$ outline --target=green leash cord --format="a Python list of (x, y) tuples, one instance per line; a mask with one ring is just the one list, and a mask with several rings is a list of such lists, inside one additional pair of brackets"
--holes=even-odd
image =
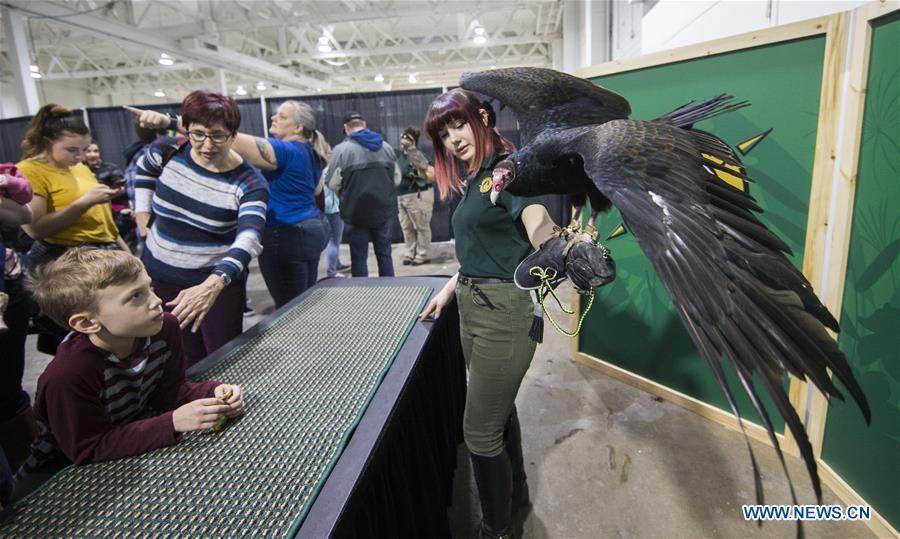
[(550, 284), (557, 274), (554, 270), (537, 267), (533, 267), (528, 271), (531, 275), (540, 279), (541, 283), (538, 288), (537, 292), (540, 304), (544, 314), (554, 327), (562, 334), (568, 337), (574, 337), (579, 334), (585, 318), (591, 307), (596, 294), (594, 287), (591, 290), (588, 303), (585, 309), (580, 316), (575, 330), (571, 333), (564, 330), (553, 318), (545, 305), (545, 299), (548, 294), (554, 298), (563, 312), (567, 314), (574, 314), (574, 310), (569, 310), (565, 308)]
[[(546, 307), (545, 301), (546, 295), (551, 295), (556, 301), (561, 310), (567, 314), (572, 315), (576, 311), (566, 309), (553, 289), (552, 283), (557, 277), (556, 269), (534, 266), (528, 269), (530, 275), (539, 279), (540, 283), (537, 288), (531, 290), (532, 297), (535, 304), (534, 316), (529, 336), (535, 342), (543, 342), (543, 319), (545, 314), (553, 326), (563, 335), (569, 337), (575, 337), (580, 333), (586, 316), (590, 310), (596, 295), (596, 287), (591, 288), (588, 303), (581, 315), (573, 332), (567, 332), (552, 317)], [(597, 247), (602, 250), (604, 257), (609, 258), (609, 250), (601, 244), (592, 225), (588, 225), (588, 230), (584, 231), (574, 223), (565, 229), (555, 229), (569, 241), (569, 234), (585, 233), (589, 235)]]

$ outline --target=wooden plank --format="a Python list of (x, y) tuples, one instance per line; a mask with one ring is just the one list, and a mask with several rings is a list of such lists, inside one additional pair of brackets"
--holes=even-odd
[[(836, 194), (833, 188), (833, 180), (836, 170), (836, 157), (839, 151), (843, 132), (839, 124), (843, 103), (849, 28), (849, 17), (846, 12), (828, 16), (826, 26), (826, 39), (815, 152), (811, 185), (806, 239), (804, 248), (803, 273), (825, 305), (829, 308), (822, 286), (822, 275), (827, 269), (827, 260), (831, 247), (828, 241), (833, 224), (831, 213)], [(792, 377), (789, 392), (790, 401), (806, 427), (815, 455), (820, 455), (825, 418), (824, 397), (816, 396), (817, 390), (806, 382)], [(796, 450), (796, 442), (790, 432), (786, 432), (787, 445)], [(839, 310), (831, 309), (832, 313), (838, 314)]]
[[(574, 357), (575, 361), (597, 369), (607, 375), (641, 390), (664, 399), (734, 431), (740, 432), (741, 428), (734, 415), (690, 396), (633, 373), (583, 352), (578, 352)], [(742, 419), (741, 421), (748, 436), (772, 448), (768, 433), (759, 425)], [(785, 453), (799, 457), (799, 452), (787, 450), (784, 446), (784, 438), (782, 434), (774, 433)]]
[(576, 69), (574, 75), (584, 78), (590, 78), (605, 75), (630, 71), (739, 50), (811, 36), (825, 33), (830, 16), (824, 16), (786, 25), (756, 31), (644, 55), (616, 60), (602, 64)]
[[(827, 464), (824, 461), (818, 460), (818, 471), (822, 482), (832, 489), (845, 505), (870, 505)], [(872, 509), (870, 520), (864, 522), (877, 537), (882, 538), (900, 538), (900, 535), (883, 516), (874, 509)]]
[(873, 20), (900, 10), (900, 3), (896, 0), (875, 0), (857, 8), (851, 12), (856, 16), (858, 22), (861, 20), (871, 23)]
[[(850, 51), (841, 114), (835, 123), (843, 137), (836, 149), (835, 164), (831, 171), (832, 203), (825, 218), (830, 225), (825, 237), (820, 238), (828, 252), (823, 253), (821, 270), (815, 276), (818, 281), (812, 281), (825, 306), (836, 316), (840, 317), (848, 261), (860, 148), (872, 31), (870, 21), (857, 9), (849, 16)], [(828, 406), (826, 398), (815, 388), (807, 389), (810, 412), (809, 434), (817, 459), (821, 455)]]
[[(809, 269), (804, 263), (804, 271), (823, 303), (836, 317), (840, 316), (844, 291), (849, 252), (867, 84), (873, 20), (900, 9), (900, 3), (879, 0), (860, 7), (846, 14), (842, 25), (846, 54), (841, 65), (831, 64), (832, 71), (837, 67), (835, 85), (823, 85), (823, 108), (826, 91), (833, 92), (836, 85), (840, 92), (838, 102), (828, 110), (820, 109), (819, 137), (823, 134), (822, 116), (837, 111), (837, 116), (829, 120), (826, 143), (828, 154), (820, 156), (818, 139), (814, 177), (814, 190), (818, 178), (822, 189), (828, 184), (827, 208), (823, 204), (813, 205), (815, 190), (811, 195), (805, 262), (811, 260)], [(816, 458), (820, 457), (823, 445), (828, 403), (824, 395), (814, 387), (802, 382), (792, 380), (790, 396), (798, 398), (791, 401), (805, 419), (807, 430)], [(816, 177), (817, 167), (821, 167), (822, 177)], [(816, 252), (814, 264), (810, 252)], [(826, 58), (829, 49), (826, 39)], [(818, 215), (812, 215), (814, 206)], [(827, 80), (823, 72), (823, 81)]]

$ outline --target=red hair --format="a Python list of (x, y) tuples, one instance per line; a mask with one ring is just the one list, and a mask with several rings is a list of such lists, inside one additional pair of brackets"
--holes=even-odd
[(474, 155), (471, 161), (466, 164), (465, 175), (470, 175), (478, 171), (486, 158), (498, 151), (515, 152), (515, 146), (494, 128), (485, 126), (481, 116), (482, 104), (475, 94), (457, 87), (441, 95), (432, 102), (426, 115), (424, 127), (433, 144), (435, 159), (435, 170), (440, 197), (445, 200), (451, 190), (460, 193), (464, 193), (465, 185), (458, 160), (449, 153), (440, 137), (440, 131), (453, 121), (461, 121), (470, 125), (474, 138)]
[(197, 90), (188, 94), (182, 102), (181, 116), (184, 129), (188, 129), (193, 122), (208, 127), (221, 123), (231, 134), (237, 132), (241, 121), (241, 115), (237, 103), (230, 97), (212, 92)]

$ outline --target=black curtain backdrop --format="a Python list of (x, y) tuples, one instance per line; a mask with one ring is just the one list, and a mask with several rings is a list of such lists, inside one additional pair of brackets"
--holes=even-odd
[[(307, 103), (316, 111), (318, 128), (332, 147), (344, 139), (343, 118), (350, 111), (359, 112), (366, 121), (369, 128), (380, 133), (393, 148), (399, 149), (399, 137), (405, 128), (412, 126), (422, 131), (418, 147), (433, 161), (433, 150), (430, 140), (424, 132), (423, 123), (428, 106), (441, 92), (440, 88), (418, 90), (272, 98), (266, 100), (266, 119), (285, 101), (291, 99)], [(87, 108), (87, 113), (93, 137), (100, 147), (102, 160), (116, 164), (123, 169), (126, 165), (123, 155), (124, 149), (136, 140), (133, 114), (120, 107)], [(0, 162), (20, 160), (20, 145), (29, 117), (0, 120)], [(433, 241), (445, 241), (452, 238), (451, 217), (458, 201), (457, 196), (441, 202), (436, 195), (432, 224)], [(264, 136), (263, 112), (259, 98), (237, 100), (241, 113), (241, 131), (256, 136)], [(560, 225), (568, 224), (570, 217), (570, 204), (565, 196), (549, 195), (543, 200), (552, 218)], [(508, 110), (497, 110), (497, 126), (501, 133), (518, 146), (520, 141), (518, 127), (514, 114)], [(180, 102), (160, 105), (135, 105), (136, 107), (174, 114), (180, 113)], [(398, 218), (393, 223), (393, 242), (398, 243), (403, 241)]]
[(241, 115), (241, 124), (240, 131), (247, 134), (259, 137), (265, 136), (265, 127), (263, 124), (261, 105), (259, 98), (245, 99), (237, 100)]
[(27, 125), (32, 117), (15, 118), (0, 120), (0, 162), (10, 162), (14, 163), (21, 160), (21, 145)]

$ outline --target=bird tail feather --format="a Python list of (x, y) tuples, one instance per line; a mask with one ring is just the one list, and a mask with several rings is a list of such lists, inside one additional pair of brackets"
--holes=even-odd
[(690, 129), (695, 123), (750, 106), (749, 101), (733, 102), (734, 97), (726, 94), (720, 95), (700, 102), (692, 101), (654, 120), (658, 122), (667, 122), (681, 128)]

